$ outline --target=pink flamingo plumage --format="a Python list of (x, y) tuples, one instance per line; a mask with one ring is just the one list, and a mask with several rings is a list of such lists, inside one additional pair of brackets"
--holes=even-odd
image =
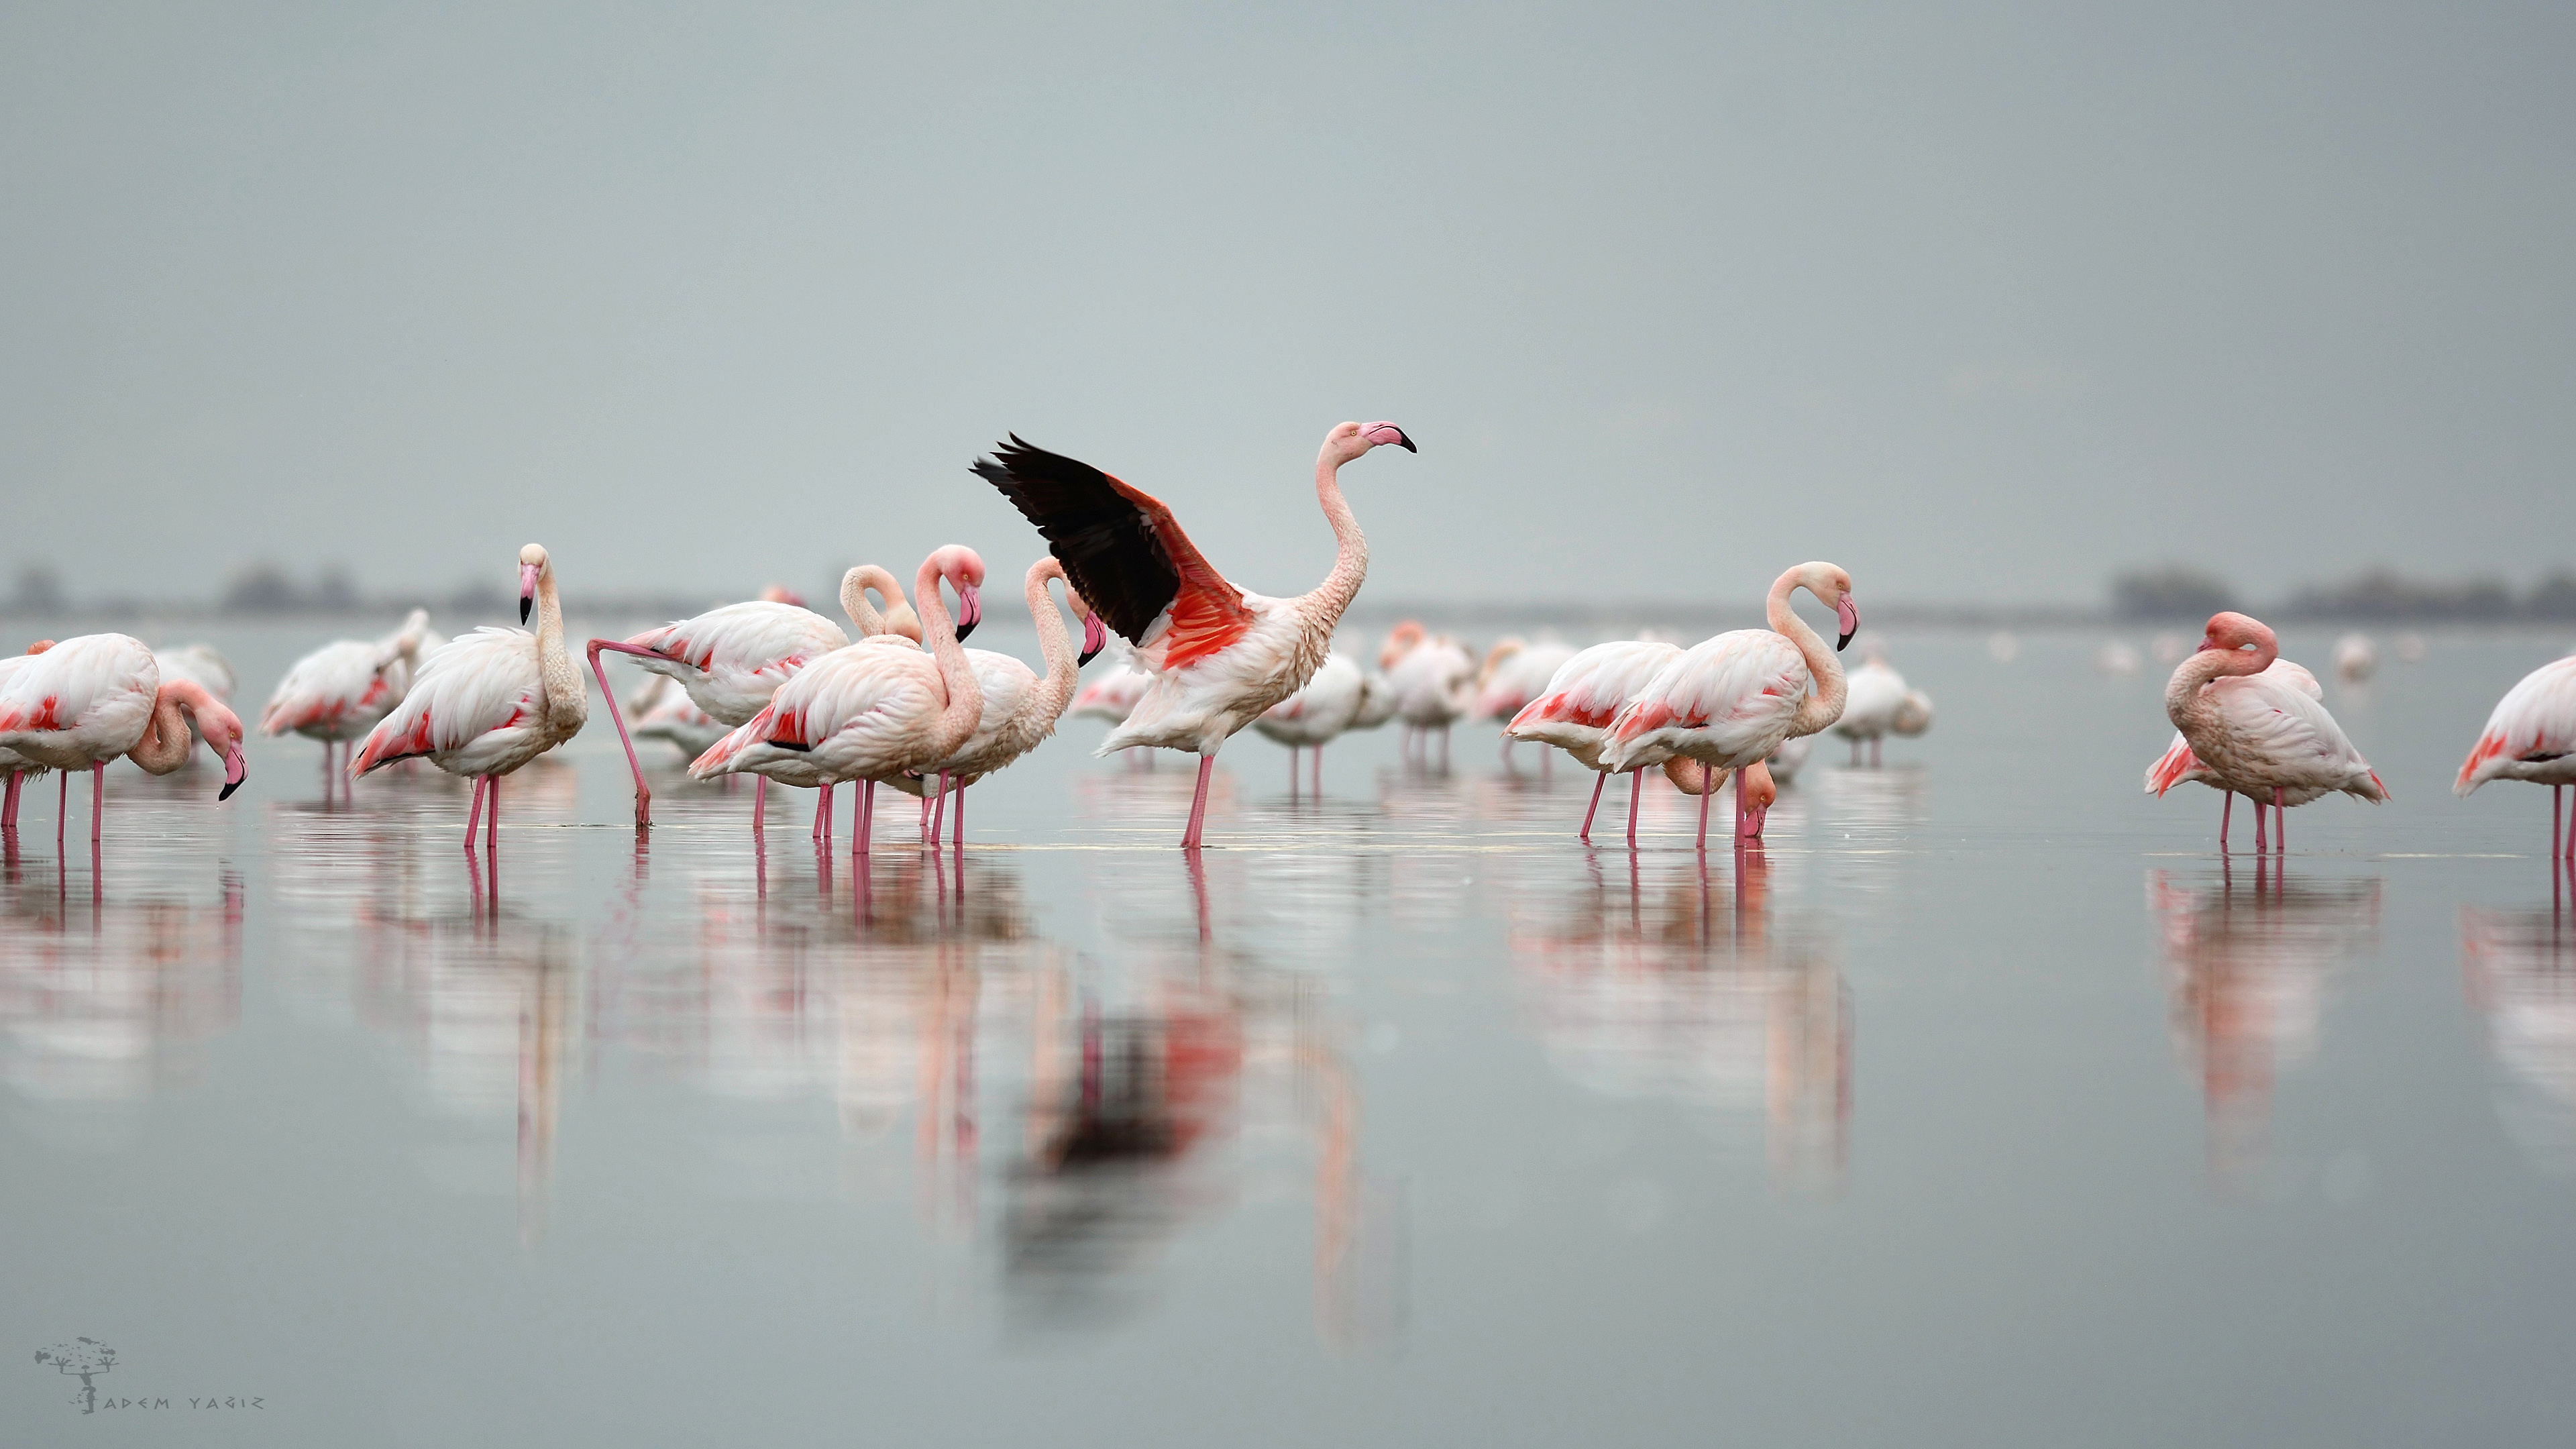
[(2268, 627), (2240, 613), (2222, 612), (2209, 619), (2200, 648), (2177, 668), (2165, 690), (2166, 711), (2203, 770), (2223, 789), (2244, 793), (2256, 802), (2259, 831), (2266, 800), (2274, 812), (2273, 852), (2286, 852), (2285, 808), (2340, 791), (2376, 804), (2387, 799), (2387, 791), (2319, 699), (2312, 698), (2289, 676), (2268, 673), (2278, 656), (2277, 639)]
[(533, 542), (519, 552), (521, 624), (535, 611), (537, 632), (486, 626), (447, 642), (429, 656), (403, 702), (371, 731), (348, 767), (353, 779), (401, 759), (423, 757), (444, 771), (476, 780), (464, 844), (469, 853), (488, 804), (487, 855), (496, 851), (499, 781), (577, 734), (587, 720), (586, 690), (565, 648), (555, 574), (548, 551)]
[[(29, 777), (40, 777), (49, 768), (5, 748), (0, 748), (0, 771), (6, 771), (5, 791), (0, 793), (0, 829), (15, 829), (24, 782)], [(29, 646), (21, 656), (0, 658), (0, 696), (5, 696), (8, 678), (25, 665), (24, 661), (53, 647), (55, 640), (40, 639)]]
[(350, 746), (370, 732), (381, 719), (401, 702), (419, 665), (421, 653), (432, 639), (427, 611), (415, 609), (396, 632), (376, 641), (343, 640), (328, 644), (298, 660), (276, 686), (260, 717), (260, 730), (271, 737), (293, 732), (325, 743), (325, 768), (330, 768), (333, 744)]
[(1012, 440), (972, 466), (1040, 530), (1075, 587), (1112, 629), (1135, 645), (1136, 666), (1156, 677), (1127, 719), (1109, 734), (1097, 754), (1143, 745), (1195, 752), (1201, 760), (1191, 814), (1181, 842), (1186, 850), (1202, 846), (1208, 786), (1216, 753), (1235, 732), (1305, 684), (1328, 652), (1334, 628), (1366, 576), (1367, 543), (1338, 486), (1338, 468), (1384, 443), (1417, 451), (1412, 440), (1392, 422), (1342, 423), (1329, 432), (1316, 460), (1316, 495), (1338, 541), (1335, 566), (1318, 587), (1291, 600), (1254, 595), (1231, 584), (1197, 551), (1165, 504), (1092, 466)]
[[(193, 745), (192, 729), (225, 764), (225, 783), (217, 798), (228, 798), (246, 778), (241, 722), (230, 709), (194, 680), (163, 681), (151, 650), (131, 636), (110, 633), (75, 637), (30, 656), (18, 656), (0, 676), (0, 749), (32, 765), (63, 771), (62, 802), (67, 805), (69, 771), (88, 770), (93, 776), (92, 849), (101, 843), (105, 764), (129, 756), (150, 774), (169, 774), (183, 766)], [(64, 827), (58, 811), (58, 844)]]
[[(1809, 562), (1783, 572), (1765, 599), (1768, 629), (1730, 631), (1699, 643), (1671, 662), (1619, 711), (1601, 755), (1605, 763), (1622, 770), (1684, 757), (1711, 771), (1740, 770), (1765, 760), (1786, 739), (1816, 734), (1834, 724), (1844, 708), (1846, 680), (1837, 656), (1860, 626), (1848, 572), (1831, 563)], [(1840, 637), (1831, 651), (1790, 607), (1791, 594), (1802, 587), (1836, 612)], [(1709, 788), (1701, 790), (1699, 843), (1704, 848)], [(1748, 808), (1747, 785), (1739, 776), (1737, 803), (1739, 817)]]
[(2560, 816), (2564, 786), (2576, 783), (2576, 653), (2544, 665), (2526, 676), (2502, 697), (2455, 779), (2455, 795), (2466, 797), (2490, 779), (2509, 779), (2551, 785), (2553, 793), (2552, 860), (2576, 862), (2576, 829), (2562, 830)]
[[(2160, 796), (2177, 784), (2199, 782), (2220, 790), (2223, 800), (2220, 842), (2222, 853), (2226, 852), (2234, 792), (2219, 784), (2216, 775), (2193, 754), (2189, 741), (2177, 730), (2166, 752), (2146, 768), (2144, 792)], [(2276, 659), (2263, 673), (2320, 702), (2324, 692), (2312, 673), (2302, 666), (2285, 659)], [(2304, 804), (2318, 797), (2323, 791), (2290, 792), (2290, 804)], [(2265, 817), (2257, 811), (2258, 851), (2265, 848)]]
[[(1612, 641), (1579, 651), (1557, 668), (1536, 698), (1520, 709), (1505, 727), (1506, 737), (1561, 748), (1596, 773), (1596, 782), (1577, 839), (1586, 842), (1606, 780), (1617, 771), (1602, 762), (1601, 753), (1609, 738), (1609, 728), (1623, 706), (1683, 652), (1667, 641)], [(1628, 834), (1629, 844), (1634, 847), (1638, 803), (1642, 792), (1642, 776), (1633, 772)]]

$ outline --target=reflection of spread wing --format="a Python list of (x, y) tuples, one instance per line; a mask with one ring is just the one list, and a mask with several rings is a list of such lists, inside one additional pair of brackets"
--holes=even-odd
[(2465, 795), (2515, 763), (2542, 763), (2576, 752), (2576, 654), (2543, 665), (2522, 679), (2500, 700), (2455, 780), (2455, 793)]

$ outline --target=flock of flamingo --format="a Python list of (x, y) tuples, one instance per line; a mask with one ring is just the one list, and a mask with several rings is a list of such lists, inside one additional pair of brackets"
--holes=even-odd
[[(1859, 746), (1929, 726), (1931, 702), (1875, 660), (1846, 675), (1838, 656), (1861, 626), (1848, 572), (1827, 562), (1790, 567), (1769, 589), (1765, 628), (1725, 632), (1689, 647), (1649, 640), (1508, 646), (1480, 664), (1457, 642), (1401, 626), (1369, 672), (1329, 646), (1366, 573), (1367, 544), (1338, 484), (1339, 469), (1381, 445), (1416, 446), (1393, 422), (1337, 425), (1319, 451), (1314, 486), (1338, 547), (1332, 571), (1311, 591), (1286, 599), (1233, 586), (1197, 551), (1165, 504), (1101, 470), (1012, 438), (972, 465), (1048, 542), (1023, 580), (1045, 667), (963, 645), (981, 618), (982, 558), (949, 544), (920, 563), (907, 601), (894, 574), (870, 564), (847, 572), (840, 600), (858, 636), (777, 592), (626, 638), (588, 640), (587, 651), (634, 775), (636, 824), (649, 826), (651, 797), (632, 736), (666, 737), (695, 752), (693, 778), (754, 774), (757, 831), (770, 781), (818, 791), (812, 836), (831, 841), (836, 787), (855, 785), (852, 853), (869, 851), (878, 783), (921, 797), (923, 838), (963, 849), (965, 790), (1036, 748), (1069, 710), (1115, 721), (1098, 754), (1154, 747), (1198, 755), (1197, 783), (1181, 846), (1202, 847), (1211, 770), (1226, 741), (1249, 725), (1298, 754), (1311, 747), (1319, 790), (1322, 746), (1346, 730), (1403, 720), (1408, 754), (1471, 713), (1504, 721), (1505, 739), (1561, 749), (1597, 774), (1578, 837), (1587, 840), (1608, 778), (1630, 776), (1627, 842), (1634, 848), (1643, 772), (1657, 768), (1698, 803), (1697, 848), (1706, 849), (1710, 800), (1733, 778), (1732, 835), (1741, 849), (1814, 736), (1832, 727)], [(483, 627), (434, 647), (422, 612), (384, 640), (335, 642), (296, 663), (261, 714), (266, 734), (298, 733), (343, 750), (351, 778), (412, 758), (475, 781), (464, 843), (496, 848), (501, 780), (582, 730), (588, 693), (565, 639), (551, 554), (530, 543), (519, 555), (520, 628)], [(244, 733), (220, 662), (105, 632), (38, 645), (0, 663), (0, 828), (15, 829), (25, 780), (63, 771), (57, 838), (73, 770), (92, 773), (92, 847), (99, 841), (104, 766), (123, 757), (158, 775), (179, 770), (198, 740), (223, 763), (225, 798), (245, 779)], [(2221, 612), (2171, 678), (2164, 699), (2176, 739), (2145, 776), (2152, 794), (2195, 779), (2222, 791), (2221, 852), (2237, 794), (2254, 804), (2258, 851), (2286, 852), (2286, 810), (2340, 791), (2376, 803), (2388, 792), (2327, 710), (2313, 675), (2279, 656), (2274, 632), (2245, 614)], [(2460, 796), (2495, 778), (2553, 786), (2552, 860), (2576, 863), (2576, 830), (2563, 823), (2563, 786), (2576, 783), (2576, 654), (2536, 669), (2502, 698), (2454, 782)], [(611, 652), (655, 675), (630, 733), (602, 664)], [(1790, 606), (1802, 588), (1837, 617), (1832, 648)], [(1125, 649), (1111, 676), (1077, 689), (1077, 674), (1118, 635)], [(1078, 652), (1050, 587), (1060, 583), (1083, 634)]]

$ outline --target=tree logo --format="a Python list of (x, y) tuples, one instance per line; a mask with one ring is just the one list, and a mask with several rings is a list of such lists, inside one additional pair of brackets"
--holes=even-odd
[(79, 1376), (82, 1383), (82, 1393), (73, 1401), (80, 1403), (85, 1414), (95, 1412), (95, 1377), (109, 1372), (116, 1362), (116, 1351), (105, 1343), (83, 1336), (36, 1351), (35, 1360), (38, 1364), (52, 1364), (60, 1374)]

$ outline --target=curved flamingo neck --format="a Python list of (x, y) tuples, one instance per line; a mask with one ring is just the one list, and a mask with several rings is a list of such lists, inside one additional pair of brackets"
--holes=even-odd
[(2181, 663), (2169, 680), (2164, 699), (2169, 719), (2195, 745), (2216, 722), (2216, 704), (2207, 694), (2207, 686), (2220, 678), (2256, 675), (2267, 669), (2278, 658), (2276, 639), (2257, 638), (2255, 650), (2203, 648)]
[(867, 598), (870, 590), (889, 601), (889, 607), (901, 600), (900, 583), (888, 570), (871, 563), (852, 568), (845, 576), (841, 591), (842, 607), (862, 637), (874, 637), (888, 632), (889, 622)]
[(1799, 569), (1790, 569), (1777, 578), (1766, 599), (1766, 620), (1770, 629), (1787, 637), (1800, 653), (1816, 686), (1792, 719), (1792, 738), (1821, 732), (1841, 717), (1848, 683), (1838, 657), (1789, 605), (1792, 593), (1801, 586)]
[(1046, 671), (1028, 705), (1050, 723), (1060, 717), (1077, 687), (1078, 660), (1062, 615), (1048, 587), (1048, 580), (1064, 578), (1062, 565), (1050, 555), (1033, 564), (1025, 579), (1025, 596), (1035, 622)]
[(1367, 542), (1337, 483), (1340, 460), (1329, 439), (1317, 460), (1316, 489), (1320, 505), (1335, 534), (1337, 545), (1336, 561), (1327, 578), (1301, 600), (1310, 625), (1322, 627), (1328, 635), (1364, 582), (1368, 559)]
[(929, 752), (933, 758), (945, 758), (963, 745), (981, 719), (981, 690), (955, 632), (954, 621), (941, 595), (936, 553), (918, 569), (914, 590), (914, 607), (948, 696), (936, 722)]
[(547, 564), (539, 574), (537, 592), (536, 643), (544, 705), (549, 715), (567, 718), (576, 729), (586, 716), (586, 691), (564, 645), (562, 616), (551, 563)]
[(214, 702), (210, 694), (194, 681), (176, 680), (160, 684), (144, 734), (127, 756), (153, 776), (172, 774), (186, 764), (192, 742), (187, 715), (207, 713)]

